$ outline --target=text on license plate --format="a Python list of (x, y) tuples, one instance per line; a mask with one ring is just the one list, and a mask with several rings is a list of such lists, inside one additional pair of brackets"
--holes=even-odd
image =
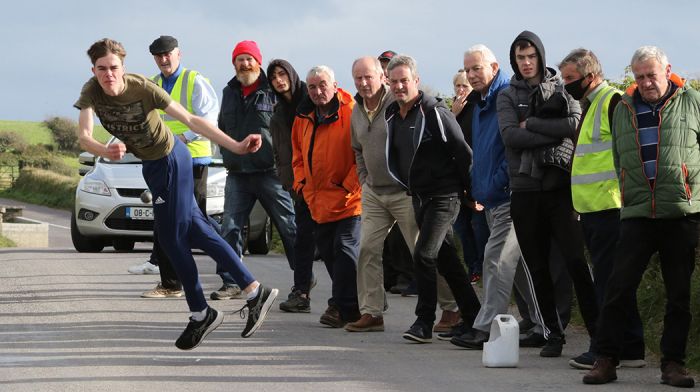
[(126, 207), (126, 216), (128, 219), (141, 220), (154, 220), (153, 213), (153, 208), (145, 207)]

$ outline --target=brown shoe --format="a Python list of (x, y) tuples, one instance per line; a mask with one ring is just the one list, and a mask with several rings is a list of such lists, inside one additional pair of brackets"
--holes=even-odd
[(690, 376), (684, 366), (677, 362), (673, 361), (662, 363), (661, 368), (662, 373), (661, 378), (661, 383), (677, 387), (691, 388), (694, 387), (695, 383), (694, 379)]
[(339, 310), (335, 305), (329, 305), (325, 312), (320, 318), (320, 323), (329, 326), (333, 328), (342, 328), (347, 323), (341, 318)]
[(459, 323), (460, 319), (460, 313), (451, 311), (444, 310), (441, 317), (440, 321), (433, 327), (433, 332), (449, 332), (453, 327)]
[(583, 376), (583, 384), (604, 384), (617, 380), (616, 369), (617, 361), (616, 361), (609, 357), (600, 356), (595, 362), (592, 369)]
[(345, 329), (350, 332), (377, 332), (384, 331), (384, 325), (382, 316), (375, 316), (368, 314), (363, 314), (359, 320), (346, 324)]

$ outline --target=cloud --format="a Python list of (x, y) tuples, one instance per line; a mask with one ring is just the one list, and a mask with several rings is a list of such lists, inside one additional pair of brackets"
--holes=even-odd
[(634, 50), (641, 45), (656, 44), (667, 52), (675, 70), (693, 76), (700, 68), (700, 45), (696, 39), (700, 32), (693, 18), (700, 10), (700, 3), (690, 0), (675, 1), (673, 16), (658, 3), (647, 0), (601, 1), (588, 2), (585, 8), (574, 5), (533, 0), (526, 2), (502, 0), (497, 3), (446, 0), (436, 3), (415, 0), (357, 1), (276, 1), (258, 2), (227, 0), (199, 2), (177, 0), (148, 2), (131, 0), (109, 3), (86, 1), (50, 2), (31, 0), (5, 3), (0, 20), (3, 55), (0, 59), (0, 67), (9, 78), (5, 79), (6, 98), (0, 108), (0, 120), (41, 120), (50, 115), (78, 116), (72, 106), (84, 82), (91, 76), (90, 64), (85, 52), (92, 42), (107, 36), (122, 41), (128, 52), (127, 71), (153, 75), (157, 70), (146, 47), (161, 34), (177, 36), (183, 52), (183, 65), (197, 70), (209, 77), (218, 92), (233, 75), (230, 55), (235, 43), (244, 39), (255, 39), (262, 49), (264, 65), (274, 57), (290, 60), (301, 76), (314, 65), (325, 64), (334, 69), (340, 86), (354, 93), (350, 69), (353, 60), (363, 55), (376, 55), (388, 49), (411, 55), (417, 59), (421, 81), (445, 94), (452, 94), (451, 78), (461, 65), (463, 51), (475, 43), (484, 43), (494, 51), (504, 69), (510, 71), (508, 49), (514, 37), (524, 29), (536, 32), (543, 40), (552, 67), (573, 48), (584, 47), (594, 50), (600, 58), (607, 76), (614, 79), (620, 78)]

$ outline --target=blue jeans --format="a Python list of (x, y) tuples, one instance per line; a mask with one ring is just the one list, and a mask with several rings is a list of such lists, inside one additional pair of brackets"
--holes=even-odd
[[(290, 268), (294, 270), (295, 260), (294, 244), (296, 233), (295, 215), (291, 197), (288, 192), (284, 190), (278, 177), (273, 171), (245, 174), (229, 173), (226, 180), (225, 191), (224, 211), (221, 231), (221, 235), (234, 249), (239, 256), (243, 254), (243, 241), (242, 230), (256, 201), (259, 200), (280, 235)], [(227, 279), (231, 277), (221, 274), (225, 284), (236, 283)]]
[(418, 299), (415, 312), (419, 322), (431, 327), (435, 320), (435, 314), (437, 302), (437, 294), (436, 271), (445, 278), (457, 303), (465, 325), (472, 326), (480, 308), (480, 303), (472, 286), (469, 282), (466, 271), (457, 254), (454, 239), (452, 226), (459, 212), (460, 200), (456, 195), (445, 195), (425, 197), (414, 195), (413, 202), (416, 219), (420, 232), (415, 246), (414, 255), (415, 275), (418, 292)]
[(338, 307), (342, 319), (347, 320), (352, 320), (354, 315), (359, 314), (356, 277), (357, 265), (359, 254), (360, 230), (361, 219), (359, 215), (333, 222), (317, 224), (314, 234), (320, 255), (325, 264), (332, 281), (332, 297), (328, 300), (329, 305), (334, 305)]

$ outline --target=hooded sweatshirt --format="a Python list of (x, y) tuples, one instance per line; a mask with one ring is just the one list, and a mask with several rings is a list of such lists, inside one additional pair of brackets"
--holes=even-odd
[(297, 73), (290, 63), (285, 60), (280, 59), (276, 59), (271, 61), (267, 68), (267, 76), (271, 74), (275, 67), (280, 67), (286, 71), (290, 81), (290, 91), (292, 95), (291, 103), (287, 101), (283, 94), (277, 93), (273, 87), (272, 90), (277, 97), (277, 103), (270, 121), (270, 131), (272, 139), (272, 146), (274, 158), (280, 180), (285, 190), (292, 192), (293, 188), (292, 149), (291, 134), (292, 128), (298, 105), (307, 95), (306, 83), (300, 79)]
[(412, 138), (414, 153), (410, 164), (409, 177), (406, 183), (400, 181), (399, 164), (396, 152), (392, 147), (392, 139), (400, 136), (395, 134), (392, 123), (395, 117), (399, 115), (399, 105), (396, 101), (389, 105), (385, 114), (387, 125), (386, 159), (390, 174), (409, 192), (421, 196), (454, 195), (462, 195), (464, 191), (470, 191), (470, 173), (472, 161), (472, 151), (465, 141), (464, 136), (453, 114), (443, 101), (420, 92), (421, 96), (411, 110), (418, 110)]
[[(544, 48), (538, 36), (528, 31), (523, 31), (513, 42), (510, 49), (510, 60), (514, 73), (509, 87), (500, 92), (497, 105), (499, 127), (506, 150), (511, 191), (548, 191), (570, 186), (569, 174), (562, 169), (550, 166), (530, 167), (541, 164), (536, 161), (537, 153), (542, 147), (554, 145), (561, 142), (564, 137), (573, 138), (580, 118), (581, 113), (580, 104), (564, 91), (561, 78), (557, 71), (546, 66), (546, 60)], [(534, 46), (538, 56), (539, 73), (541, 81), (532, 87), (519, 71), (515, 56), (516, 42), (524, 39)], [(532, 113), (538, 113), (537, 107), (531, 107), (534, 102), (538, 102), (536, 96), (544, 91), (557, 91), (564, 95), (562, 114), (558, 116), (537, 116)], [(520, 128), (520, 122), (526, 120), (525, 128)]]

